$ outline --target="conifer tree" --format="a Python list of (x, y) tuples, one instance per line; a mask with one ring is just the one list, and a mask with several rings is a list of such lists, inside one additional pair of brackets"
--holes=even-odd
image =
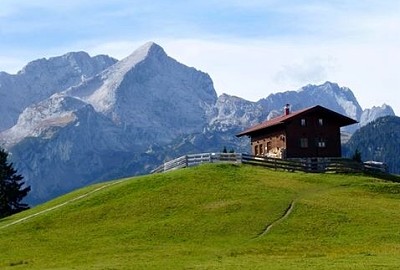
[(30, 207), (26, 204), (21, 202), (23, 198), (27, 195), (30, 190), (30, 186), (25, 186), (22, 175), (17, 174), (17, 171), (13, 168), (13, 164), (8, 162), (8, 153), (4, 150), (0, 148), (0, 218), (2, 218), (16, 213), (25, 210)]
[(360, 163), (362, 162), (361, 153), (358, 149), (359, 148), (357, 148), (354, 153), (352, 157), (352, 161), (353, 160)]

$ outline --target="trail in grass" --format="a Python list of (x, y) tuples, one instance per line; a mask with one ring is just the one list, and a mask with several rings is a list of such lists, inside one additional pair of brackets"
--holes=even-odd
[(294, 207), (295, 201), (292, 201), (288, 207), (285, 211), (283, 215), (271, 223), (266, 226), (263, 232), (258, 235), (257, 238), (261, 237), (267, 234), (272, 228), (273, 227), (284, 220), (285, 219), (290, 215)]
[(122, 180), (114, 182), (107, 184), (106, 184), (91, 191), (74, 198), (62, 203), (47, 209), (41, 211), (36, 213), (17, 220), (5, 225), (1, 226), (0, 229), (3, 229), (22, 222), (35, 217), (49, 212), (64, 206), (68, 204), (82, 199), (90, 195), (106, 188), (120, 183), (124, 181), (125, 180)]
[(323, 187), (313, 188), (302, 192), (292, 201), (291, 202), (284, 212), (282, 216), (270, 223), (266, 225), (265, 229), (259, 234), (254, 238), (259, 238), (267, 234), (273, 227), (277, 225), (284, 220), (289, 217), (293, 210), (295, 205), (295, 201), (297, 201), (308, 196), (312, 195), (321, 194), (322, 192), (326, 192), (339, 187), (335, 186), (333, 187)]

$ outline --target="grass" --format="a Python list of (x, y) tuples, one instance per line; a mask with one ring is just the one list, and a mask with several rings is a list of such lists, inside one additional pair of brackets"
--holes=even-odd
[[(17, 224), (0, 229), (0, 269), (396, 269), (400, 264), (400, 214), (400, 184), (382, 181), (372, 177), (349, 175), (290, 173), (278, 172), (250, 166), (239, 166), (228, 164), (210, 164), (163, 174), (131, 178), (99, 190), (85, 197)], [(0, 228), (22, 218), (39, 212), (97, 189), (105, 184), (98, 184), (72, 193), (40, 206), (0, 221)], [(267, 225), (281, 217), (294, 200), (294, 209), (288, 217), (275, 225), (267, 234), (260, 236)]]

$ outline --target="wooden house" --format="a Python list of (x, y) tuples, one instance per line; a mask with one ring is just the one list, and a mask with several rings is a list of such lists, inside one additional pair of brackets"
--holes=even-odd
[(256, 156), (263, 156), (279, 158), (310, 158), (341, 157), (341, 138), (340, 129), (341, 127), (357, 123), (357, 121), (321, 106), (315, 106), (291, 113), (288, 103), (284, 109), (283, 115), (277, 117), (249, 128), (235, 136), (249, 136), (251, 139), (251, 144), (252, 154)]

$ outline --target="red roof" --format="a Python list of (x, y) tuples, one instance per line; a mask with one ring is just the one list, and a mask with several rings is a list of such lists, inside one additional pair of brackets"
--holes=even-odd
[(240, 137), (245, 135), (249, 135), (254, 132), (272, 127), (273, 126), (281, 125), (298, 116), (304, 114), (317, 110), (321, 110), (333, 115), (338, 118), (338, 122), (340, 126), (344, 126), (356, 123), (358, 122), (348, 117), (328, 109), (319, 105), (311, 107), (305, 109), (290, 113), (286, 115), (279, 116), (270, 120), (265, 121), (261, 123), (251, 127), (243, 131), (235, 136)]

